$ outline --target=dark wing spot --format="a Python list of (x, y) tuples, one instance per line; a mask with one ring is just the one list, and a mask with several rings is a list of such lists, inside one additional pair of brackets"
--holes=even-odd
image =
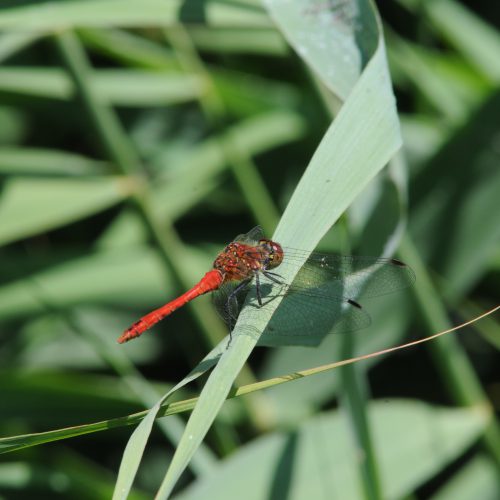
[(390, 261), (391, 263), (400, 267), (407, 267), (407, 265), (403, 262), (397, 259), (390, 259)]
[(362, 306), (357, 302), (351, 299), (348, 299), (347, 302), (351, 305), (359, 309), (362, 309)]

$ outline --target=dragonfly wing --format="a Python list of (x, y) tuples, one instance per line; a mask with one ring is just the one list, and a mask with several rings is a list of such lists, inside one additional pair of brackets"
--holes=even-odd
[(238, 235), (233, 241), (238, 242), (245, 243), (250, 245), (254, 245), (258, 243), (258, 241), (264, 238), (263, 230), (262, 230), (261, 226), (257, 226), (253, 228), (247, 233)]
[(328, 281), (315, 287), (298, 289), (284, 285), (280, 286), (275, 286), (263, 279), (261, 286), (264, 304), (278, 297), (283, 297), (279, 306), (273, 314), (260, 340), (258, 345), (273, 346), (293, 345), (312, 346), (319, 345), (326, 335), (333, 334), (351, 332), (368, 327), (371, 321), (369, 314), (356, 301), (339, 299), (341, 293), (338, 289), (340, 283), (333, 281)]
[[(338, 298), (356, 300), (361, 297), (374, 297), (394, 292), (411, 286), (415, 280), (415, 275), (411, 268), (401, 262), (394, 259), (385, 259), (369, 257), (345, 256), (315, 253), (310, 256), (297, 274), (291, 286), (306, 291), (314, 287), (330, 281), (338, 283), (337, 290), (334, 292)], [(293, 267), (296, 255), (292, 253), (285, 256)]]
[(353, 332), (368, 327), (371, 321), (369, 314), (356, 302), (342, 301), (333, 304), (331, 300), (326, 299), (322, 300), (317, 297), (305, 297), (301, 294), (287, 294), (272, 317), (259, 341), (259, 345), (272, 346), (294, 345), (307, 346), (316, 346), (320, 344), (326, 335)]
[(223, 284), (219, 289), (212, 294), (212, 301), (217, 311), (231, 331), (235, 324), (245, 301), (245, 299), (248, 293), (248, 286), (236, 291), (241, 282), (234, 281)]

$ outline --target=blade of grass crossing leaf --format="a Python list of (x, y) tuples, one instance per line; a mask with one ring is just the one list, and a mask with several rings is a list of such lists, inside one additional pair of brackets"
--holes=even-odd
[[(101, 358), (120, 375), (129, 392), (136, 395), (138, 401), (141, 401), (146, 408), (154, 406), (160, 394), (135, 367), (130, 359), (122, 349), (116, 349), (116, 340), (110, 339), (106, 331), (95, 327), (87, 321), (85, 315), (73, 313), (63, 313), (66, 323), (77, 333), (87, 339), (94, 349), (97, 355)], [(211, 471), (216, 460), (214, 454), (205, 446), (192, 461), (192, 469), (195, 475), (204, 475)], [(175, 445), (179, 440), (184, 428), (184, 424), (181, 418), (173, 415), (169, 421), (161, 420), (157, 423), (169, 441)]]
[(116, 500), (128, 498), (149, 437), (159, 409), (162, 402), (161, 400), (149, 410), (146, 416), (140, 423), (132, 434), (127, 443), (120, 466), (116, 483), (112, 499)]
[(161, 407), (169, 397), (179, 389), (203, 374), (213, 366), (217, 361), (222, 352), (226, 349), (227, 343), (226, 339), (217, 346), (180, 382), (161, 398), (149, 411), (147, 415), (140, 423), (132, 434), (126, 446), (120, 466), (117, 480), (113, 496), (113, 500), (123, 499), (127, 498), (138, 470), (153, 424)]

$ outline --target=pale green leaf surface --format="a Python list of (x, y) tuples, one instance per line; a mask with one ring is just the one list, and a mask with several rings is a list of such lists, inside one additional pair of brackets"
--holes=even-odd
[(481, 455), (474, 458), (466, 464), (458, 471), (454, 475), (437, 493), (432, 496), (432, 500), (469, 500), (473, 498), (484, 500), (497, 500), (500, 496), (500, 488), (498, 472), (498, 468), (492, 460)]
[(180, 70), (180, 65), (174, 54), (166, 47), (145, 37), (129, 31), (111, 28), (101, 29), (88, 28), (78, 30), (78, 34), (85, 44), (95, 50), (126, 65), (134, 67), (164, 70)]
[[(196, 75), (182, 74), (178, 72), (112, 69), (102, 69), (93, 73), (89, 78), (90, 84), (98, 95), (106, 101), (117, 105), (137, 107), (175, 104), (194, 100), (201, 97), (206, 92), (206, 85), (201, 77)], [(11, 92), (39, 97), (67, 100), (74, 98), (74, 86), (72, 81), (65, 71), (58, 68), (32, 68), (28, 67), (16, 68), (5, 67), (0, 69), (0, 91)]]
[[(381, 168), (385, 165), (400, 146), (401, 141), (394, 100), (391, 89), (383, 45), (381, 41), (375, 53), (367, 52), (362, 55), (370, 60), (336, 119), (323, 138), (296, 190), (274, 235), (274, 239), (287, 246), (313, 249), (336, 220)], [(277, 299), (273, 304), (268, 304), (256, 312), (247, 307), (242, 311), (233, 335), (233, 341), (210, 376), (187, 424), (185, 433), (177, 449), (158, 494), (158, 498), (167, 498), (181, 474), (204, 437), (225, 399), (234, 380), (259, 338), (273, 312), (279, 304)], [(274, 17), (287, 19), (291, 6), (280, 2), (269, 2)], [(284, 264), (282, 276), (286, 279), (293, 279), (293, 271)], [(367, 15), (372, 21), (371, 29), (378, 29), (371, 10)], [(323, 25), (323, 29), (332, 30), (331, 25)], [(305, 7), (301, 5), (298, 9), (300, 14)], [(311, 52), (316, 47), (312, 41)], [(307, 60), (307, 52), (301, 51)]]
[(130, 194), (133, 187), (125, 178), (111, 177), (101, 177), (92, 179), (68, 179), (10, 178), (4, 183), (0, 203), (0, 245), (50, 230), (62, 225), (70, 223), (108, 208), (120, 202)]
[[(298, 429), (287, 434), (277, 433), (261, 437), (224, 461), (211, 476), (198, 481), (174, 498), (181, 500), (200, 498), (234, 499), (274, 498), (276, 493), (286, 491), (289, 500), (307, 498), (331, 500), (357, 500), (363, 496), (357, 473), (359, 450), (352, 439), (350, 425), (341, 412), (330, 412), (312, 418), (301, 425)], [(370, 404), (368, 414), (374, 438), (382, 479), (384, 499), (398, 499), (408, 495), (466, 450), (478, 437), (488, 422), (488, 416), (478, 408), (454, 409), (435, 407), (413, 400), (387, 400)]]
[(237, 3), (214, 0), (208, 0), (200, 10), (198, 2), (190, 2), (186, 4), (181, 0), (143, 0), (139, 3), (135, 0), (64, 0), (56, 3), (48, 2), (4, 8), (0, 17), (0, 29), (37, 30), (60, 30), (61, 28), (123, 26), (131, 27), (172, 25), (181, 20), (187, 22), (205, 22), (210, 25), (231, 27), (238, 26), (261, 27), (269, 26), (269, 21), (263, 12)]
[(270, 56), (285, 56), (288, 52), (288, 48), (281, 35), (273, 29), (257, 29), (245, 28), (235, 29), (231, 28), (217, 29), (209, 29), (201, 25), (190, 27), (189, 32), (196, 46), (205, 51), (213, 51), (217, 53), (244, 54), (252, 54)]
[(134, 70), (106, 70), (95, 80), (95, 90), (101, 96), (111, 102), (129, 106), (141, 106), (178, 103), (192, 100), (202, 97), (207, 90), (206, 82), (198, 75), (192, 74), (183, 74), (168, 72), (153, 72)]
[(163, 399), (162, 399), (151, 409), (135, 430), (127, 443), (124, 453), (124, 457), (119, 467), (118, 475), (113, 494), (113, 500), (124, 499), (128, 498), (136, 474), (143, 456), (144, 450)]
[(378, 44), (378, 36), (374, 13), (367, 2), (331, 2), (327, 3), (307, 2), (289, 2), (285, 0), (267, 0), (266, 3), (273, 18), (295, 50), (319, 76), (321, 80), (329, 89), (344, 101), (359, 77), (366, 63)]
[(103, 161), (99, 161), (79, 155), (58, 150), (52, 150), (46, 149), (21, 147), (17, 148), (11, 147), (0, 147), (0, 173), (6, 174), (51, 175), (96, 175), (105, 173), (110, 170), (110, 165)]
[(84, 257), (72, 259), (34, 274), (27, 278), (5, 283), (0, 288), (0, 317), (6, 319), (47, 312), (47, 308), (62, 308), (74, 305), (90, 304), (125, 305), (139, 307), (150, 307), (155, 304), (159, 305), (165, 295), (172, 292), (168, 287), (172, 282), (171, 276), (166, 274), (159, 257), (151, 248), (139, 247), (125, 250), (91, 253)]
[[(91, 343), (87, 337), (76, 334), (75, 330), (69, 324), (64, 314), (53, 314), (47, 313), (27, 322), (20, 332), (15, 341), (24, 346), (22, 353), (15, 360), (15, 365), (24, 370), (37, 371), (61, 369), (103, 370), (108, 364), (103, 357), (103, 347)], [(71, 310), (71, 315), (79, 319), (84, 318), (86, 330), (91, 329), (86, 325), (90, 323), (93, 331), (99, 331), (101, 335), (110, 340), (106, 352), (111, 352), (114, 357), (127, 357), (127, 361), (140, 365), (148, 362), (157, 355), (159, 336), (146, 336), (142, 342), (133, 349), (117, 349), (116, 340), (117, 333), (136, 319), (137, 313), (132, 311), (126, 313), (114, 308), (105, 309), (77, 307)], [(5, 365), (11, 366), (10, 359)]]

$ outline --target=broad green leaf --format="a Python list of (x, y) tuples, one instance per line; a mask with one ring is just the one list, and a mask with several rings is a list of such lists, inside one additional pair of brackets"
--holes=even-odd
[(32, 4), (3, 8), (0, 18), (0, 29), (37, 30), (51, 30), (75, 27), (89, 27), (124, 26), (131, 27), (172, 25), (179, 21), (188, 22), (205, 22), (210, 25), (232, 27), (237, 26), (264, 27), (269, 25), (269, 21), (263, 12), (236, 2), (225, 2), (221, 0), (211, 0), (200, 6), (199, 2), (190, 2), (186, 4), (181, 0), (143, 0), (139, 3), (135, 0), (62, 0), (55, 5), (50, 3)]
[[(207, 90), (206, 85), (201, 77), (194, 75), (169, 72), (156, 72), (141, 70), (108, 69), (95, 71), (90, 79), (90, 83), (101, 98), (113, 104), (124, 106), (138, 107), (176, 104), (200, 98)], [(74, 95), (74, 86), (70, 77), (62, 70), (58, 68), (5, 68), (0, 68), (0, 91), (12, 92), (34, 96), (67, 100), (72, 99)]]
[(96, 175), (105, 173), (110, 170), (110, 165), (105, 162), (92, 159), (79, 155), (58, 150), (54, 150), (34, 148), (14, 148), (0, 147), (0, 173), (7, 174), (48, 175)]
[(472, 498), (477, 498), (483, 500), (497, 500), (500, 496), (500, 487), (498, 479), (498, 468), (494, 462), (485, 456), (479, 455), (471, 460), (455, 473), (449, 481), (432, 496), (432, 500), (469, 500)]
[(4, 319), (24, 317), (33, 314), (47, 312), (48, 307), (62, 308), (74, 305), (91, 304), (125, 305), (139, 307), (150, 307), (155, 304), (160, 305), (165, 293), (169, 292), (168, 285), (173, 282), (170, 276), (165, 274), (159, 257), (151, 248), (139, 247), (125, 250), (91, 253), (83, 257), (69, 260), (47, 268), (26, 278), (6, 283), (0, 287), (0, 317)]
[(78, 34), (85, 44), (95, 50), (128, 66), (143, 68), (163, 70), (179, 71), (181, 67), (174, 54), (164, 46), (146, 37), (124, 30), (108, 28), (104, 29), (98, 29), (89, 28), (79, 30)]
[(288, 54), (288, 48), (283, 38), (276, 30), (270, 29), (234, 28), (229, 28), (217, 29), (194, 25), (189, 28), (189, 32), (196, 46), (205, 51), (212, 51), (218, 53), (252, 54), (270, 56), (284, 56)]
[(271, 15), (288, 41), (296, 51), (319, 76), (323, 84), (344, 101), (347, 97), (369, 58), (368, 54), (373, 54), (379, 42), (379, 35), (374, 18), (374, 14), (366, 2), (342, 2), (320, 3), (309, 1), (299, 3), (289, 7), (286, 0), (266, 0)]
[[(93, 329), (109, 339), (106, 352), (101, 344), (97, 346), (70, 325), (64, 315), (58, 314), (46, 314), (25, 323), (19, 332), (16, 339), (8, 339), (3, 343), (4, 353), (4, 368), (16, 366), (20, 370), (39, 371), (60, 369), (85, 370), (104, 370), (109, 364), (103, 355), (111, 350), (114, 357), (127, 355), (127, 361), (132, 361), (138, 365), (145, 364), (155, 358), (158, 350), (158, 336), (149, 336), (134, 349), (116, 349), (116, 336), (123, 330), (125, 326), (133, 323), (137, 317), (137, 312), (123, 312), (115, 308), (103, 309), (78, 307), (71, 309), (71, 316), (82, 317), (91, 324)], [(9, 352), (14, 352), (19, 345), (23, 346), (22, 352), (15, 356), (9, 356)]]
[[(357, 463), (360, 459), (358, 447), (352, 438), (350, 424), (341, 412), (335, 411), (314, 416), (288, 433), (275, 433), (261, 437), (223, 461), (211, 476), (194, 482), (192, 486), (174, 497), (178, 500), (185, 500), (199, 498), (238, 499), (272, 498), (279, 492), (286, 492), (289, 500), (309, 498), (331, 500), (338, 499), (343, 500), (364, 498), (356, 471)], [(452, 461), (461, 455), (478, 437), (487, 424), (489, 417), (478, 408), (454, 409), (435, 407), (420, 402), (408, 400), (386, 400), (371, 403), (369, 407), (369, 419), (373, 431), (383, 486), (383, 498), (388, 500), (402, 498), (411, 494), (420, 486), (440, 472)]]
[[(336, 119), (323, 138), (296, 190), (273, 238), (286, 246), (313, 249), (336, 220), (381, 168), (385, 165), (400, 146), (401, 142), (394, 100), (391, 90), (383, 43), (372, 5), (362, 4), (359, 21), (367, 22), (366, 31), (377, 33), (378, 42), (371, 44), (369, 39), (362, 39), (359, 48), (361, 61), (368, 61), (361, 76), (350, 92)], [(233, 341), (210, 376), (187, 425), (185, 433), (177, 449), (158, 494), (158, 498), (167, 498), (179, 477), (204, 437), (225, 399), (235, 378), (257, 342), (279, 300), (260, 309), (257, 313), (249, 308), (244, 308), (233, 334)], [(274, 18), (285, 25), (285, 34), (293, 39), (295, 45), (309, 43), (308, 49), (299, 52), (309, 63), (308, 54), (314, 54), (317, 44), (315, 39), (298, 40), (294, 38), (301, 30), (287, 30), (287, 24), (291, 18), (295, 23), (302, 18), (307, 7), (313, 7), (315, 3), (291, 5), (278, 1), (271, 1), (268, 6)], [(328, 79), (328, 69), (335, 66), (335, 58), (331, 58), (327, 69), (319, 75), (334, 87), (337, 84)], [(325, 30), (328, 34), (334, 29), (331, 23), (316, 23), (316, 33)], [(286, 279), (293, 279), (293, 271), (285, 266), (281, 275)], [(354, 84), (352, 73), (342, 80)], [(353, 32), (346, 34), (352, 43)]]
[[(109, 103), (120, 106), (138, 107), (180, 104), (202, 98), (209, 91), (204, 78), (195, 74), (166, 71), (162, 66), (161, 70), (150, 71), (133, 69), (98, 69), (89, 76), (89, 81), (98, 95)], [(230, 112), (238, 116), (245, 116), (263, 114), (273, 108), (296, 108), (300, 98), (291, 86), (259, 77), (214, 68), (211, 75), (222, 100)], [(24, 67), (20, 68), (5, 67), (0, 69), (0, 91), (43, 98), (66, 100), (74, 99), (74, 86), (69, 76), (59, 68)]]
[(117, 204), (131, 194), (134, 188), (133, 184), (125, 178), (111, 177), (103, 177), (92, 179), (68, 179), (15, 178), (11, 177), (3, 183), (0, 201), (0, 245), (38, 234), (75, 221), (96, 213)]

